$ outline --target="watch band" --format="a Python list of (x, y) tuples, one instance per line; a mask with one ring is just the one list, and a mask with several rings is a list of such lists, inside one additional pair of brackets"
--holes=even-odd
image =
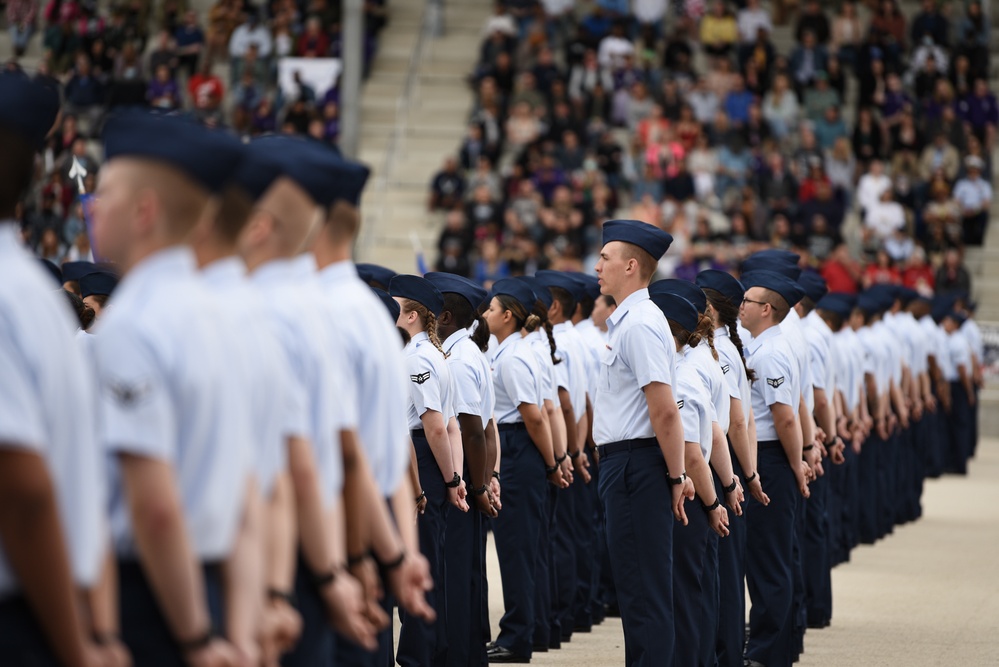
[(733, 477), (732, 483), (728, 486), (723, 489), (726, 494), (734, 492), (738, 488), (738, 483), (737, 479)]
[(667, 477), (668, 483), (672, 486), (680, 485), (684, 483), (687, 479), (687, 475), (685, 471), (677, 478), (670, 477), (667, 472)]
[(711, 512), (718, 508), (721, 504), (720, 500), (717, 497), (711, 505), (706, 505), (702, 504), (702, 509), (707, 513)]
[(457, 488), (461, 482), (461, 478), (459, 474), (455, 472), (452, 479), (444, 485), (448, 488)]

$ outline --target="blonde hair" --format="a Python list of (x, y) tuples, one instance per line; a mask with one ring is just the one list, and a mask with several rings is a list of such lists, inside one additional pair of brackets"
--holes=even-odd
[(443, 350), (438, 331), (437, 317), (424, 305), (416, 301), (404, 298), (401, 305), (403, 313), (410, 313), (415, 312), (420, 320), (422, 328), (427, 334), (430, 341), (441, 353), (446, 359), (450, 356)]

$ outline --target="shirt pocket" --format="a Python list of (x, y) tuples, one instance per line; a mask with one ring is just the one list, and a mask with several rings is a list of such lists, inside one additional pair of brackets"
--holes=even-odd
[(621, 386), (620, 369), (620, 365), (618, 361), (618, 353), (608, 348), (603, 351), (601, 357), (599, 389), (610, 392), (618, 392)]

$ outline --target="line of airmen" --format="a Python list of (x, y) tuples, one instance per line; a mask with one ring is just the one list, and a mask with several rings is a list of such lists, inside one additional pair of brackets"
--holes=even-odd
[[(126, 111), (109, 120), (93, 219), (95, 249), (123, 275), (109, 307), (78, 346), (64, 301), (18, 244), (12, 221), (2, 227), (0, 464), (0, 655), (11, 665), (446, 665), (525, 663), (618, 612), (622, 616), (628, 665), (790, 665), (802, 651), (805, 629), (828, 626), (832, 613), (830, 572), (859, 542), (870, 543), (918, 516), (924, 477), (965, 470), (977, 440), (975, 407), (983, 345), (966, 295), (929, 301), (907, 290), (884, 285), (855, 297), (834, 294), (790, 252), (763, 251), (745, 261), (740, 278), (708, 270), (695, 281), (650, 281), (672, 238), (639, 221), (607, 221), (597, 276), (551, 271), (497, 282), (489, 293), (465, 278), (442, 274), (407, 276), (350, 261), (367, 169), (307, 140), (269, 136), (245, 144), (181, 118)], [(0, 77), (0, 184), (0, 219), (9, 219), (30, 181), (35, 150), (54, 123), (59, 97), (42, 83), (7, 73)], [(499, 558), (505, 610), (495, 642), (489, 632), (484, 545), (491, 529)], [(78, 281), (89, 298), (112, 290), (83, 274)], [(392, 642), (391, 615), (397, 605), (402, 623), (397, 652)], [(745, 636), (746, 583), (751, 596), (748, 643)]]

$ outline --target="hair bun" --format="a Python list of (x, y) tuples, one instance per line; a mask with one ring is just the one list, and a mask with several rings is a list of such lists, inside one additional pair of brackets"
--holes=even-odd
[(532, 313), (526, 319), (524, 324), (524, 328), (529, 332), (533, 332), (537, 330), (541, 325), (541, 319), (536, 315)]

